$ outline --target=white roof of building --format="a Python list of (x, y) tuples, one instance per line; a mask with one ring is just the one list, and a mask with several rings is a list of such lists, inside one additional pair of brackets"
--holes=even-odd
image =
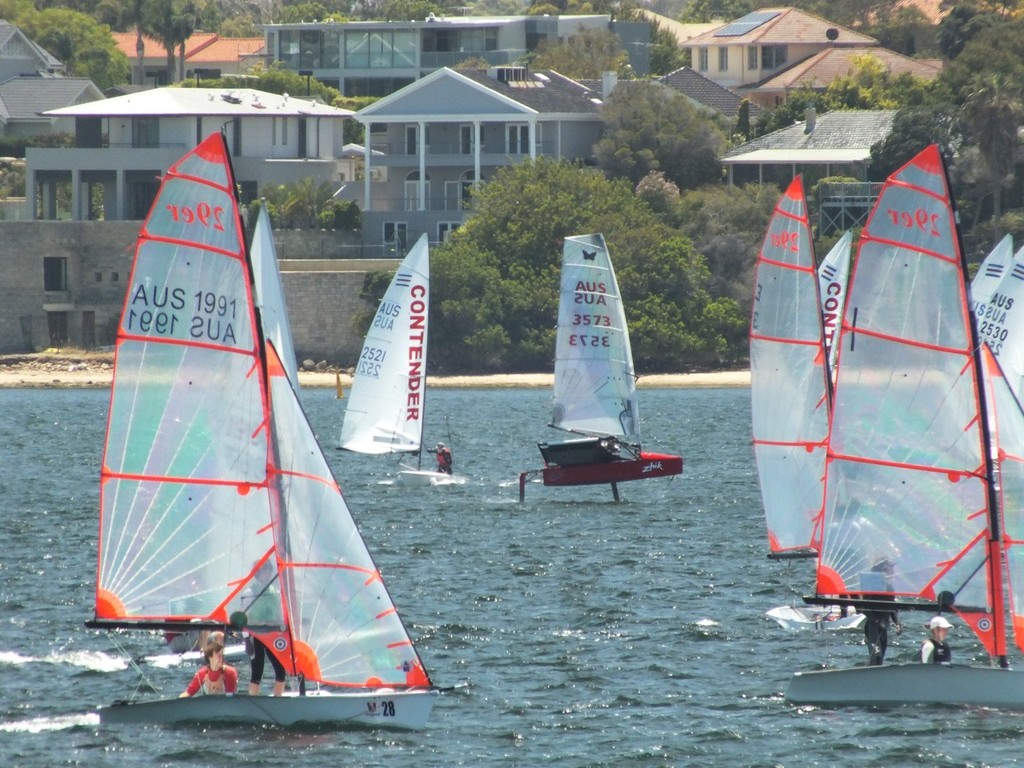
[(811, 149), (788, 148), (784, 149), (762, 149), (753, 151), (734, 157), (720, 159), (724, 165), (745, 165), (757, 163), (768, 164), (785, 164), (789, 163), (806, 164), (831, 164), (852, 163), (865, 161), (871, 158), (870, 148), (834, 149)]
[(192, 88), (164, 87), (47, 111), (47, 116), (98, 117), (222, 116), (227, 117), (267, 115), (273, 117), (318, 115), (328, 117), (347, 117), (355, 114), (350, 110), (335, 108), (313, 100), (308, 100), (246, 88)]

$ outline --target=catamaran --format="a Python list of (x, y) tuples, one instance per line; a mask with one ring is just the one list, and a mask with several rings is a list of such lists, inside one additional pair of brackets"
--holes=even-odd
[(552, 427), (584, 436), (561, 442), (539, 442), (545, 469), (520, 473), (520, 499), (524, 498), (527, 478), (540, 472), (545, 486), (610, 484), (618, 501), (618, 482), (682, 474), (683, 457), (642, 451), (636, 385), (630, 342), (621, 296), (603, 235), (594, 234), (565, 238), (562, 260), (554, 381)]
[(288, 725), (300, 723), (406, 728), (422, 728), (438, 694), (372, 560), (305, 415), (279, 348), (281, 335), (266, 324), (264, 313), (277, 302), (272, 282), (258, 278), (263, 269), (276, 269), (276, 263), (255, 264), (266, 251), (246, 249), (230, 161), (222, 134), (211, 134), (167, 171), (138, 239), (130, 281), (116, 340), (114, 374), (101, 475), (99, 549), (93, 628), (147, 630), (246, 629), (269, 649), (298, 683), (297, 690), (280, 697), (234, 695), (133, 699), (99, 708), (102, 722), (237, 722)]
[(1024, 559), (1020, 542), (1024, 540), (1024, 416), (987, 345), (980, 344), (970, 311), (966, 267), (946, 165), (937, 146), (931, 145), (888, 178), (863, 231), (842, 326), (831, 430), (827, 452), (826, 491), (814, 603), (839, 603), (869, 610), (941, 612), (958, 615), (974, 632), (992, 657), (992, 665), (901, 663), (795, 673), (788, 687), (786, 698), (795, 703), (883, 705), (930, 702), (1024, 708), (1024, 673), (1007, 669), (1011, 627), (1018, 647), (1024, 646)]
[[(835, 251), (826, 277), (816, 272), (812, 238), (802, 180), (798, 175), (781, 197), (773, 213), (756, 263), (755, 284), (750, 334), (751, 388), (753, 442), (768, 532), (769, 558), (782, 560), (817, 558), (824, 494), (825, 449), (828, 437), (831, 399), (831, 376), (825, 332), (829, 317), (841, 311), (843, 263), (841, 249)], [(860, 625), (864, 617), (859, 614), (847, 615), (835, 609), (789, 605), (772, 608), (766, 614), (786, 629), (822, 628), (839, 629)], [(835, 303), (826, 308), (819, 299), (819, 280), (829, 287)], [(849, 239), (843, 237), (838, 245), (849, 248)]]
[(422, 465), (422, 437), (426, 407), (426, 379), (429, 309), (429, 242), (424, 233), (400, 264), (382, 299), (368, 331), (352, 379), (339, 444), (342, 449), (365, 454), (417, 453), (417, 467), (402, 466), (398, 474), (398, 481), (432, 485), (460, 484), (466, 482), (464, 477), (437, 470), (423, 470)]

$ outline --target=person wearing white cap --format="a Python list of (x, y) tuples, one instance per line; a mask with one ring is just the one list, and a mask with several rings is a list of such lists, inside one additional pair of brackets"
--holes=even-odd
[(947, 663), (951, 661), (952, 655), (951, 649), (946, 639), (948, 632), (952, 625), (949, 621), (942, 616), (934, 616), (926, 625), (930, 632), (930, 637), (923, 644), (921, 650), (921, 663)]

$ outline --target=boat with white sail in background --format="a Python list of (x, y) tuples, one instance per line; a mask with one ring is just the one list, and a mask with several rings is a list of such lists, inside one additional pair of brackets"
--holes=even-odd
[(682, 474), (683, 457), (645, 451), (641, 447), (639, 412), (631, 346), (621, 295), (603, 235), (594, 234), (564, 238), (556, 344), (552, 419), (549, 426), (580, 436), (566, 441), (538, 443), (545, 465), (544, 469), (520, 473), (520, 500), (524, 497), (526, 480), (539, 472), (546, 486), (610, 484), (617, 501), (619, 482)]

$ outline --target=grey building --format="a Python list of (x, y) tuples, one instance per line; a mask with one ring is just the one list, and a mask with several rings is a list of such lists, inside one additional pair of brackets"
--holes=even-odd
[(640, 77), (650, 72), (650, 28), (648, 22), (618, 22), (609, 15), (474, 17), (436, 17), (432, 14), (427, 19), (410, 21), (321, 22), (291, 24), (269, 24), (265, 26), (266, 53), (269, 60), (301, 73), (306, 73), (350, 96), (386, 96), (442, 67), (454, 67), (467, 60), (482, 60), (491, 66), (515, 64), (545, 41), (562, 41), (582, 30), (608, 30), (619, 36), (632, 68)]

